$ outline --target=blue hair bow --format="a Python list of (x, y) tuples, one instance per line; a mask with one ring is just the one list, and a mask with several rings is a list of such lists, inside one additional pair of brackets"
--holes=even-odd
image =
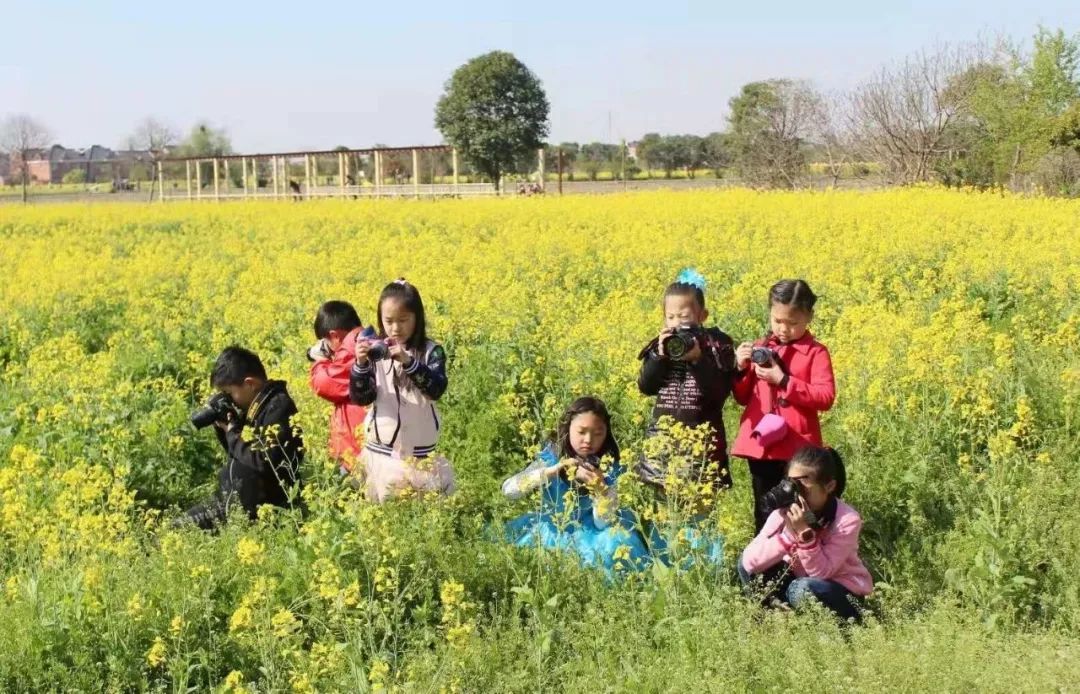
[(706, 285), (706, 278), (694, 268), (687, 268), (682, 270), (676, 278), (676, 282), (693, 286), (704, 292)]

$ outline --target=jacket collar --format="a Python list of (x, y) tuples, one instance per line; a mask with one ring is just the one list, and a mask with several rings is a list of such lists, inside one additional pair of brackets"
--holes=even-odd
[(363, 329), (364, 328), (358, 327), (350, 331), (343, 339), (339, 347), (334, 354), (335, 360), (340, 360), (354, 353), (357, 340)]
[(254, 421), (264, 403), (278, 393), (286, 391), (286, 382), (279, 380), (268, 380), (262, 389), (256, 396), (245, 415), (245, 420), (250, 423)]
[(770, 334), (766, 341), (766, 345), (775, 349), (784, 346), (789, 346), (793, 348), (801, 354), (808, 354), (815, 341), (814, 337), (809, 330), (799, 339), (785, 345), (780, 343), (778, 339), (774, 335)]

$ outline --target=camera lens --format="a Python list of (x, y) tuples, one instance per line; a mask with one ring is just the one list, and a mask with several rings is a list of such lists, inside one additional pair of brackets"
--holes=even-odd
[(207, 407), (198, 410), (191, 415), (190, 420), (193, 426), (197, 429), (202, 429), (213, 424), (217, 419), (217, 413), (212, 409)]
[(763, 495), (763, 499), (767, 507), (773, 510), (789, 507), (797, 501), (799, 497), (799, 487), (797, 483), (789, 478), (785, 478), (779, 483)]
[(682, 357), (685, 353), (687, 351), (684, 343), (680, 336), (676, 334), (667, 338), (664, 343), (664, 353), (671, 358), (677, 359)]

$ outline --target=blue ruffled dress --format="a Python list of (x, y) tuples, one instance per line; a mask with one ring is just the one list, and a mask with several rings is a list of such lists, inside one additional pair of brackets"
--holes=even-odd
[[(617, 509), (607, 527), (598, 526), (594, 513), (594, 499), (588, 494), (582, 493), (559, 475), (543, 483), (539, 510), (525, 514), (507, 523), (506, 530), (508, 539), (517, 546), (528, 547), (540, 546), (549, 549), (569, 551), (577, 555), (584, 566), (601, 567), (608, 573), (641, 570), (649, 565), (651, 557), (637, 529), (633, 514), (627, 509)], [(559, 460), (553, 449), (549, 447), (540, 452), (539, 459), (524, 472), (558, 465)], [(608, 487), (614, 487), (623, 471), (617, 462), (603, 477)]]

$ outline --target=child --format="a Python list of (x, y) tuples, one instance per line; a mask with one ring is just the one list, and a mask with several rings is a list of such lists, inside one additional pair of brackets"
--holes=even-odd
[[(718, 489), (732, 486), (728, 466), (726, 434), (722, 414), (723, 407), (732, 389), (736, 373), (733, 340), (717, 328), (703, 328), (708, 316), (704, 296), (705, 280), (698, 272), (687, 269), (665, 291), (663, 300), (664, 328), (638, 355), (642, 363), (638, 380), (639, 389), (644, 395), (657, 396), (648, 437), (659, 433), (657, 422), (663, 415), (691, 427), (708, 425), (711, 436), (707, 454), (708, 464), (704, 470), (682, 471), (694, 481), (708, 480)], [(667, 472), (663, 461), (645, 460), (634, 470), (663, 497)], [(690, 328), (694, 346), (678, 356), (665, 354), (664, 344), (682, 326)]]
[(503, 482), (502, 491), (508, 499), (519, 499), (537, 490), (542, 490), (540, 512), (523, 515), (508, 524), (508, 536), (519, 546), (539, 545), (554, 549), (569, 549), (578, 554), (585, 566), (601, 565), (608, 571), (624, 568), (639, 568), (647, 562), (648, 554), (630, 516), (618, 508), (617, 481), (622, 471), (619, 465), (619, 449), (610, 425), (610, 416), (604, 403), (594, 397), (581, 397), (572, 403), (561, 418), (555, 438), (526, 469)]
[(815, 340), (808, 328), (812, 319), (816, 297), (804, 280), (782, 280), (771, 287), (769, 294), (770, 330), (765, 339), (754, 344), (743, 343), (736, 350), (737, 367), (743, 375), (736, 381), (733, 393), (736, 401), (745, 406), (732, 454), (747, 459), (751, 475), (754, 500), (755, 531), (761, 531), (768, 513), (761, 496), (781, 480), (786, 463), (797, 450), (806, 445), (823, 445), (818, 414), (832, 407), (835, 397), (835, 385), (830, 356), (825, 346)]
[(330, 422), (329, 448), (331, 456), (338, 461), (342, 474), (351, 473), (361, 452), (361, 447), (357, 437), (357, 431), (363, 424), (366, 412), (364, 408), (351, 402), (349, 395), (349, 376), (354, 360), (355, 346), (362, 327), (360, 318), (352, 305), (343, 301), (326, 301), (319, 309), (314, 322), (314, 330), (318, 342), (309, 349), (308, 358), (312, 361), (309, 382), (313, 393), (335, 405)]
[(366, 476), (368, 496), (380, 502), (409, 489), (450, 494), (454, 488), (453, 472), (447, 459), (434, 454), (441, 423), (435, 404), (447, 388), (446, 359), (444, 348), (427, 338), (424, 307), (418, 290), (402, 278), (386, 285), (379, 298), (377, 316), (380, 340), (360, 339), (355, 344), (355, 361), (350, 372), (349, 395), (353, 403), (371, 407), (365, 421), (364, 448), (361, 454), (361, 472)]
[(862, 520), (858, 513), (839, 498), (844, 491), (846, 476), (841, 458), (833, 449), (808, 446), (797, 451), (787, 468), (787, 475), (797, 491), (796, 502), (772, 511), (764, 527), (743, 552), (737, 571), (745, 586), (762, 581), (771, 589), (766, 600), (784, 602), (795, 608), (813, 597), (844, 620), (860, 620), (859, 599), (870, 594), (873, 587), (871, 576), (858, 557), (858, 543)]
[(289, 504), (293, 489), (299, 484), (298, 471), (303, 458), (302, 432), (290, 422), (298, 411), (283, 381), (268, 379), (264, 366), (256, 354), (236, 345), (225, 349), (217, 358), (210, 377), (211, 385), (221, 393), (226, 404), (223, 408), (208, 408), (217, 412), (214, 431), (227, 456), (227, 465), (219, 471), (219, 492), (209, 500), (188, 510), (186, 520), (204, 529), (210, 529), (226, 520), (230, 506), (239, 505), (254, 521), (259, 506), (266, 504), (284, 507)]

